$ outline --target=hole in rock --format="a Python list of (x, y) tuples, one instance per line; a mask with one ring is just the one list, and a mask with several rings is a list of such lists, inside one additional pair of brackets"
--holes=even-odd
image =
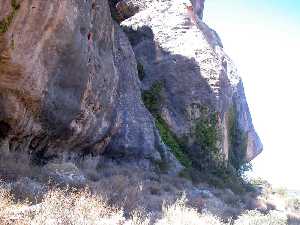
[(0, 121), (0, 139), (6, 138), (8, 136), (9, 132), (11, 129), (10, 125), (7, 123), (3, 121)]
[(88, 40), (90, 41), (92, 38), (92, 33), (90, 31), (88, 34)]

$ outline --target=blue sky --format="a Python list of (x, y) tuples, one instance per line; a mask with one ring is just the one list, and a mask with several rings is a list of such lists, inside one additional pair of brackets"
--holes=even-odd
[(245, 89), (252, 115), (254, 124), (264, 144), (264, 151), (258, 158), (253, 161), (254, 167), (254, 174), (268, 180), (276, 186), (282, 186), (292, 189), (300, 189), (300, 97), (300, 1), (284, 0), (253, 0), (249, 1), (243, 0), (206, 0), (204, 21), (220, 34), (226, 51), (236, 63), (244, 82)]

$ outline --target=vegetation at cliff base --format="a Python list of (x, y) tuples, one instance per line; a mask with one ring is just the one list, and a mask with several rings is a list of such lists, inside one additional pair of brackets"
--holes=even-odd
[[(188, 136), (179, 138), (171, 130), (165, 120), (161, 117), (160, 112), (163, 99), (163, 82), (157, 81), (152, 85), (150, 89), (143, 92), (142, 97), (144, 103), (155, 119), (156, 126), (164, 143), (169, 147), (171, 151), (177, 159), (185, 168), (180, 174), (181, 176), (192, 179), (195, 183), (204, 180), (212, 185), (223, 188), (230, 187), (236, 192), (240, 193), (245, 191), (244, 182), (242, 178), (243, 174), (251, 168), (245, 160), (246, 154), (246, 137), (239, 128), (236, 113), (233, 107), (230, 111), (229, 120), (229, 141), (230, 143), (229, 158), (228, 162), (220, 151), (221, 135), (221, 131), (218, 120), (218, 113), (214, 111), (210, 111), (209, 108), (202, 106), (202, 116), (194, 121), (193, 128)], [(188, 139), (191, 139), (192, 144), (189, 143)]]
[(18, 225), (28, 225), (26, 224), (39, 225), (49, 224), (58, 225), (70, 224), (77, 225), (89, 224), (122, 225), (202, 225), (280, 225), (297, 224), (297, 220), (293, 223), (289, 223), (291, 220), (284, 213), (277, 211), (272, 211), (268, 213), (262, 213), (256, 210), (246, 211), (235, 219), (231, 219), (225, 222), (218, 216), (206, 211), (201, 212), (195, 208), (191, 207), (184, 195), (172, 203), (163, 203), (160, 216), (145, 213), (141, 209), (133, 211), (126, 215), (125, 209), (110, 204), (102, 194), (92, 193), (88, 190), (66, 189), (55, 188), (48, 191), (44, 194), (39, 204), (33, 204), (27, 201), (22, 201), (16, 202), (14, 194), (6, 187), (0, 186), (0, 224), (9, 225), (17, 224)]

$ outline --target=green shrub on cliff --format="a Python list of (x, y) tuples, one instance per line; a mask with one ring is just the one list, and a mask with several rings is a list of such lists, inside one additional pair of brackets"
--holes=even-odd
[(161, 103), (162, 99), (162, 93), (163, 83), (158, 81), (159, 82), (155, 82), (150, 89), (150, 90), (143, 91), (142, 96), (143, 101), (146, 107), (155, 118), (158, 116), (159, 116)]
[(187, 168), (191, 166), (191, 161), (186, 154), (184, 149), (181, 145), (175, 134), (171, 131), (166, 123), (162, 118), (158, 116), (156, 119), (156, 126), (159, 131), (161, 137), (163, 141), (171, 150), (174, 155), (181, 164)]
[(187, 155), (186, 156), (185, 150), (176, 136), (171, 130), (168, 126), (166, 122), (164, 120), (160, 115), (160, 111), (161, 103), (163, 99), (162, 93), (163, 87), (163, 82), (158, 81), (154, 83), (150, 89), (143, 92), (142, 94), (142, 98), (145, 105), (147, 109), (148, 109), (155, 119), (155, 123), (163, 142), (168, 146), (174, 155), (181, 164), (186, 167), (190, 167), (191, 166), (191, 162)]
[(217, 117), (216, 113), (212, 113), (211, 115), (205, 118), (203, 118), (199, 119), (196, 123), (196, 128), (195, 126), (194, 134), (196, 139), (196, 143), (200, 146), (203, 151), (207, 152), (211, 152), (217, 154), (218, 154), (219, 150), (217, 146), (217, 143), (219, 139), (219, 133), (217, 123)]
[[(171, 130), (160, 114), (161, 106), (163, 99), (162, 91), (163, 89), (163, 82), (155, 82), (150, 89), (143, 92), (142, 95), (143, 102), (155, 119), (156, 126), (159, 131), (162, 140), (170, 149), (179, 162), (187, 168), (179, 175), (192, 179), (195, 182), (204, 180), (213, 185), (221, 188), (230, 187), (236, 192), (240, 193), (244, 191), (244, 183), (241, 177), (245, 171), (249, 170), (249, 166), (245, 161), (246, 147), (245, 145), (246, 141), (245, 136), (239, 128), (237, 122), (235, 111), (231, 110), (229, 119), (230, 147), (229, 159), (228, 162), (220, 151), (221, 133), (218, 121), (218, 113), (214, 111), (212, 113), (207, 107), (203, 111), (203, 115), (198, 119), (194, 121), (194, 126), (187, 138), (179, 138)], [(192, 144), (187, 141), (191, 137)]]
[(189, 150), (189, 157), (192, 161), (193, 166), (200, 171), (203, 172), (219, 175), (219, 172), (216, 172), (216, 169), (221, 167), (223, 171), (224, 161), (218, 147), (218, 142), (220, 138), (218, 126), (216, 113), (210, 113), (203, 116), (195, 122), (195, 126), (190, 135), (194, 138), (194, 143), (191, 147), (186, 145)]
[(232, 106), (229, 112), (228, 124), (229, 136), (229, 162), (237, 171), (241, 176), (244, 172), (251, 170), (251, 164), (247, 163), (246, 159), (247, 143), (247, 136), (240, 128), (238, 122), (236, 108), (235, 106)]
[(5, 33), (8, 29), (13, 20), (13, 19), (15, 16), (17, 11), (20, 7), (20, 4), (16, 1), (18, 0), (11, 0), (11, 4), (12, 10), (10, 14), (2, 19), (0, 22), (0, 33)]

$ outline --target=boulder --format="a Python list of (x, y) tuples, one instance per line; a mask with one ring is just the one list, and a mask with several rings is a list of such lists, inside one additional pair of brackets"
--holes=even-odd
[(51, 162), (49, 163), (43, 167), (43, 174), (47, 177), (45, 178), (60, 184), (69, 184), (73, 185), (78, 186), (84, 185), (86, 183), (86, 179), (82, 172), (77, 168), (77, 166), (70, 162), (62, 163), (57, 163)]

